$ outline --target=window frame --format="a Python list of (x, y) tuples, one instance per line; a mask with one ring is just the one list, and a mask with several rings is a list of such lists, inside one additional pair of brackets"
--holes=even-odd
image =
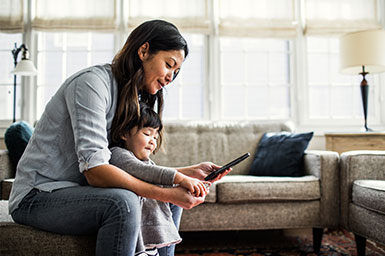
[[(290, 97), (290, 111), (291, 119), (299, 131), (312, 129), (316, 132), (333, 131), (341, 131), (358, 130), (363, 127), (363, 122), (353, 120), (348, 123), (346, 119), (342, 120), (311, 120), (309, 117), (308, 91), (307, 66), (307, 57), (306, 38), (303, 34), (305, 26), (300, 10), (303, 8), (304, 0), (294, 0), (300, 28), (291, 43), (292, 45), (290, 63), (291, 80)], [(219, 34), (215, 27), (218, 23), (217, 19), (218, 15), (215, 9), (218, 4), (218, 0), (207, 0), (208, 6), (209, 17), (212, 27), (209, 33), (204, 35), (205, 52), (204, 55), (206, 65), (205, 70), (204, 92), (206, 96), (203, 99), (203, 119), (208, 120), (221, 120), (222, 105), (221, 101), (220, 68)], [(37, 82), (36, 78), (22, 78), (22, 98), (21, 119), (34, 123), (37, 118)], [(22, 37), (24, 42), (29, 46), (31, 57), (35, 64), (37, 63), (37, 35), (31, 26), (31, 16), (33, 0), (24, 0), (24, 11), (25, 29)], [(385, 73), (378, 76), (380, 86), (374, 100), (375, 107), (379, 112), (375, 120), (369, 116), (368, 120), (368, 126), (374, 130), (385, 129), (385, 89), (382, 85), (385, 81)], [(117, 3), (120, 8), (120, 25), (115, 32), (115, 53), (122, 46), (130, 30), (126, 25), (122, 17), (124, 12), (122, 9), (127, 4), (125, 0), (117, 0)], [(378, 10), (382, 28), (385, 28), (385, 5), (384, 1), (378, 1)], [(10, 124), (10, 120), (0, 120), (0, 130), (4, 131)], [(187, 121), (185, 119), (172, 121)], [(369, 90), (374, 90), (370, 85)]]

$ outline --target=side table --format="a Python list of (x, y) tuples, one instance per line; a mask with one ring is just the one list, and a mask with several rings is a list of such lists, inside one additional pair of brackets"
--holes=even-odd
[(340, 154), (343, 152), (354, 150), (385, 150), (385, 132), (359, 132), (357, 133), (325, 133), (326, 145), (326, 150), (329, 150), (337, 152)]

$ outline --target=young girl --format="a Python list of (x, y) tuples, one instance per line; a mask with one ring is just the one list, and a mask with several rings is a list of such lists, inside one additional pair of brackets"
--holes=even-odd
[[(136, 121), (130, 123), (124, 130), (121, 140), (111, 148), (112, 157), (110, 163), (118, 167), (132, 175), (144, 181), (159, 185), (167, 186), (178, 185), (185, 188), (192, 194), (197, 197), (206, 196), (210, 183), (193, 178), (180, 173), (177, 169), (165, 167), (156, 166), (154, 162), (150, 159), (150, 155), (156, 151), (161, 146), (162, 138), (162, 130), (163, 126), (160, 118), (158, 114), (144, 103), (140, 103), (140, 114)], [(142, 197), (140, 198), (142, 209), (141, 231), (138, 240), (137, 251), (138, 254), (146, 249), (159, 248), (178, 243), (181, 241), (176, 225), (173, 220), (170, 204), (152, 199)]]

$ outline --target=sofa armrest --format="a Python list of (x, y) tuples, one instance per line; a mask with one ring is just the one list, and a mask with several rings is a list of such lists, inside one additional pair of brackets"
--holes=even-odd
[(0, 150), (0, 181), (6, 179), (15, 177), (15, 169), (11, 162), (9, 155), (7, 150)]
[(320, 218), (322, 227), (337, 227), (339, 224), (339, 163), (339, 156), (337, 152), (329, 151), (322, 151), (310, 150), (305, 152), (304, 161), (304, 165), (305, 173), (318, 177), (320, 181), (320, 189), (321, 193), (320, 206)]
[(3, 198), (2, 192), (3, 190), (2, 185), (3, 187), (3, 180), (16, 177), (15, 176), (15, 169), (10, 160), (9, 155), (7, 150), (0, 150), (0, 198)]
[(353, 151), (345, 152), (341, 154), (340, 177), (340, 184), (341, 210), (341, 223), (343, 227), (348, 228), (348, 224), (349, 204), (352, 198), (352, 185), (355, 180), (362, 179), (385, 180), (385, 151), (364, 150), (360, 151)]

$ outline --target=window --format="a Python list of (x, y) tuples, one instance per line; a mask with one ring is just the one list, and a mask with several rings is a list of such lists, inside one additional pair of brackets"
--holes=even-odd
[(289, 40), (275, 39), (227, 38), (221, 38), (220, 43), (221, 91), (222, 109), (221, 118), (226, 119), (287, 119), (291, 117), (290, 90), (291, 83), (290, 64), (290, 44)]
[(183, 65), (180, 73), (174, 82), (165, 88), (165, 101), (164, 118), (170, 120), (196, 119), (197, 120), (205, 118), (204, 114), (206, 92), (205, 94), (205, 83), (206, 76), (205, 72), (206, 68), (204, 36), (197, 34), (187, 34), (183, 35), (188, 42), (190, 52)]
[(62, 33), (40, 32), (38, 35), (38, 63), (37, 68), (39, 72), (37, 82), (37, 116), (40, 117), (46, 104), (54, 94), (65, 79), (80, 70), (89, 66), (97, 64), (111, 63), (114, 53), (114, 35), (109, 33)]
[[(10, 72), (14, 69), (13, 56), (11, 52), (14, 48), (14, 44), (17, 43), (18, 48), (22, 41), (22, 35), (18, 33), (16, 34), (6, 34), (0, 33), (0, 59), (2, 60), (2, 64), (0, 66), (0, 109), (3, 111), (0, 111), (0, 120), (12, 120), (13, 116), (14, 87), (14, 76)], [(21, 90), (20, 86), (22, 77), (18, 76), (16, 78), (17, 83), (16, 90), (16, 119), (20, 118), (21, 102), (22, 99), (21, 94)], [(19, 61), (22, 54), (19, 54), (18, 59)]]
[[(360, 83), (363, 77), (359, 75), (355, 76), (343, 75), (339, 73), (339, 38), (307, 37), (308, 77), (308, 91), (309, 119), (316, 120), (332, 120), (345, 119), (355, 123), (361, 123), (363, 116), (360, 88)], [(375, 110), (375, 95), (379, 95), (378, 86), (379, 81), (378, 76), (369, 74), (366, 78), (370, 86), (370, 90), (368, 112), (368, 116), (372, 121), (376, 119), (378, 115)]]
[[(19, 117), (39, 118), (45, 105), (65, 79), (78, 70), (97, 63), (111, 62), (114, 55), (121, 47), (130, 31), (145, 20), (156, 19), (165, 19), (175, 24), (188, 41), (190, 52), (177, 79), (165, 89), (165, 100), (164, 119), (169, 120), (252, 120), (294, 120), (297, 127), (316, 129), (335, 129), (341, 127), (345, 129), (355, 129), (362, 126), (363, 119), (361, 95), (359, 87), (361, 76), (340, 75), (339, 70), (339, 35), (352, 31), (383, 28), (385, 24), (385, 3), (381, 0), (274, 0), (104, 0), (72, 0), (65, 2), (58, 0), (34, 0), (24, 13), (27, 0), (3, 0), (5, 8), (0, 11), (0, 22), (9, 21), (6, 26), (0, 28), (0, 33), (16, 33), (1, 36), (0, 54), (4, 55), (4, 60), (9, 61), (7, 70), (1, 67), (0, 72), (7, 74), (13, 66), (11, 57), (7, 56), (15, 41), (22, 43), (21, 37), (25, 38), (39, 72), (32, 91), (25, 92), (36, 94), (36, 100), (28, 100), (29, 94), (18, 100), (18, 110), (32, 109), (34, 115), (18, 113)], [(385, 92), (380, 86), (385, 75), (367, 75), (369, 86), (369, 123), (372, 128), (384, 126), (385, 122), (384, 100)], [(0, 119), (10, 120), (12, 109), (12, 76), (4, 74), (0, 79), (1, 103), (6, 111), (0, 114)], [(75, 2), (77, 7), (74, 12), (71, 8)], [(20, 96), (24, 91), (18, 86)], [(58, 16), (57, 8), (63, 9)], [(26, 81), (18, 78), (18, 83)], [(21, 103), (26, 104), (22, 109)]]

